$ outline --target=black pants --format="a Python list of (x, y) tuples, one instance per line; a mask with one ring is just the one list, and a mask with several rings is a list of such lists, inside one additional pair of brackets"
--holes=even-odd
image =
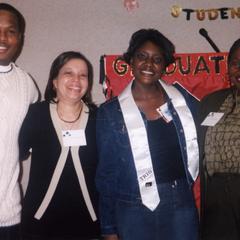
[(19, 240), (20, 238), (20, 229), (19, 225), (13, 225), (15, 226), (1, 227), (0, 228), (0, 240)]
[(22, 239), (20, 240), (100, 240), (100, 238), (96, 239), (98, 238), (91, 239), (87, 238), (89, 239), (77, 238), (72, 239), (74, 238), (60, 238), (62, 237), (58, 238), (60, 237), (54, 238), (49, 238), (43, 237), (45, 238), (39, 237), (30, 237), (22, 236)]
[(203, 240), (240, 240), (240, 174), (230, 174), (220, 173), (214, 175), (208, 179), (206, 187), (206, 202), (204, 218), (203, 220), (202, 237)]

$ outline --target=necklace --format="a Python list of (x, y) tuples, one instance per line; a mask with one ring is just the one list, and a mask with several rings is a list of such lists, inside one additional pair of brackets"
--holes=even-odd
[(83, 107), (81, 105), (81, 108), (77, 117), (77, 118), (71, 121), (66, 120), (62, 118), (62, 115), (61, 117), (58, 111), (58, 110), (57, 108), (57, 113), (60, 120), (66, 123), (72, 124), (78, 121), (80, 117), (82, 110)]

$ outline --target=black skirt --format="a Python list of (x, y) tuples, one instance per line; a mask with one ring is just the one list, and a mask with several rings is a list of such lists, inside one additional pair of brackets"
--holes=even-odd
[(217, 173), (212, 176), (208, 178), (205, 191), (206, 197), (204, 212), (204, 217), (202, 220), (202, 240), (240, 240), (240, 174)]

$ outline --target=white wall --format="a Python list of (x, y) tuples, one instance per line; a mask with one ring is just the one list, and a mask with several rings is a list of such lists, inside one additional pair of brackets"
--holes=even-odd
[[(186, 21), (186, 15), (182, 13), (178, 18), (173, 18), (170, 13), (172, 6), (176, 4), (175, 0), (138, 0), (140, 7), (130, 14), (123, 6), (122, 0), (6, 0), (15, 6), (22, 12), (26, 19), (26, 37), (24, 49), (17, 63), (33, 75), (43, 93), (48, 77), (50, 66), (54, 58), (60, 53), (67, 50), (73, 50), (82, 51), (90, 60), (94, 66), (95, 74), (95, 83), (93, 93), (94, 100), (98, 103), (105, 101), (98, 83), (99, 79), (99, 59), (101, 54), (122, 53), (127, 48), (130, 37), (132, 33), (140, 28), (157, 28), (176, 44), (177, 52), (208, 52), (213, 50), (207, 42), (198, 32), (200, 28), (205, 27), (212, 38), (222, 51), (227, 51), (234, 40), (240, 37), (240, 18), (236, 19), (220, 20), (222, 19), (198, 21), (193, 13), (190, 21)], [(183, 8), (198, 9), (206, 9), (226, 7), (240, 7), (240, 0), (203, 0), (199, 1), (193, 0), (178, 0), (177, 4)]]
[[(188, 52), (215, 52), (212, 48), (202, 36), (198, 33), (199, 29), (204, 27), (220, 49), (222, 51), (228, 51), (233, 41), (240, 37), (240, 18), (232, 19), (229, 12), (229, 19), (222, 20), (219, 16), (216, 20), (207, 20), (199, 21), (194, 13), (191, 16), (191, 21), (186, 21), (186, 14), (182, 13), (178, 18), (171, 17), (171, 7), (176, 4), (176, 0), (138, 0), (140, 7), (130, 14), (124, 7), (122, 0), (7, 0), (5, 1), (13, 5), (22, 12), (26, 20), (26, 34), (25, 45), (22, 53), (17, 62), (21, 67), (30, 72), (37, 82), (42, 92), (44, 91), (46, 84), (51, 63), (56, 56), (60, 53), (67, 50), (75, 50), (80, 51), (86, 55), (94, 66), (95, 76), (93, 93), (93, 97), (96, 102), (100, 103), (104, 101), (104, 97), (102, 93), (101, 87), (98, 83), (99, 79), (99, 60), (101, 55), (106, 54), (119, 54), (126, 50), (131, 34), (140, 28), (157, 28), (175, 43), (177, 52), (181, 53)], [(240, 4), (239, 0), (203, 0), (199, 1), (193, 0), (178, 0), (177, 4), (183, 8), (196, 9), (206, 9), (228, 7), (239, 8)], [(25, 172), (23, 185), (26, 186), (27, 170)]]

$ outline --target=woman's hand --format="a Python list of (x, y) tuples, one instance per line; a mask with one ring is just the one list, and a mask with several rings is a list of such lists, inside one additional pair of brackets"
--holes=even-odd
[(104, 240), (120, 240), (116, 234), (111, 234), (113, 235), (105, 235), (103, 239)]

